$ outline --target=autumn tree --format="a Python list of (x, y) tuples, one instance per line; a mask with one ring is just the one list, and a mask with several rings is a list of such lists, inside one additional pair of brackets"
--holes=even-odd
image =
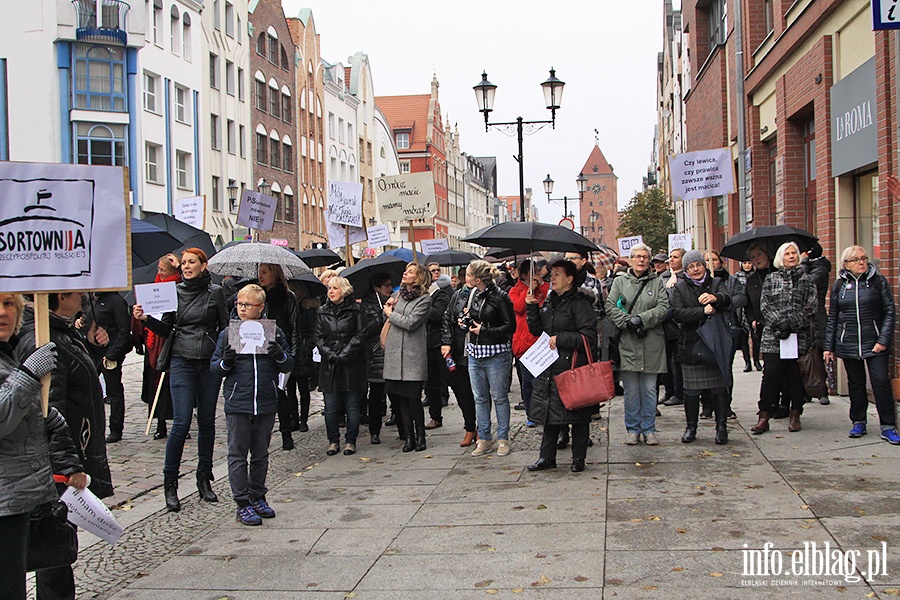
[(675, 224), (674, 211), (670, 206), (662, 190), (657, 186), (646, 191), (636, 194), (620, 214), (618, 233), (619, 237), (625, 237), (641, 235), (644, 243), (656, 252), (660, 249), (668, 249), (668, 235), (675, 232)]

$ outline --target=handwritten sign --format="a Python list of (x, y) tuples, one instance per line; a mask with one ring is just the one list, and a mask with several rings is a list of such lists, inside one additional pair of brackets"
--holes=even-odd
[[(325, 209), (323, 213), (325, 217), (326, 227), (330, 248), (343, 248), (347, 243), (347, 227), (343, 225), (330, 221), (330, 209)], [(366, 230), (360, 227), (350, 227), (349, 244), (353, 244), (365, 241), (367, 240)]]
[(376, 180), (376, 194), (382, 221), (395, 221), (425, 219), (435, 216), (437, 212), (434, 190), (434, 184), (433, 171), (383, 177)]
[(381, 224), (367, 229), (368, 240), (368, 246), (371, 248), (378, 247), (382, 247), (390, 244), (390, 232), (388, 224)]
[(557, 350), (549, 347), (550, 337), (545, 331), (535, 342), (522, 356), (519, 360), (526, 369), (536, 378), (538, 377), (558, 359), (559, 354)]
[(673, 196), (677, 199), (688, 200), (714, 197), (734, 193), (734, 171), (731, 152), (729, 148), (714, 149), (687, 153), (669, 157), (672, 190)]
[(241, 198), (239, 211), (237, 218), (237, 223), (246, 227), (262, 231), (271, 231), (274, 227), (274, 220), (277, 206), (277, 202), (275, 198), (271, 196), (267, 196), (257, 192), (245, 190)]
[(449, 250), (449, 241), (445, 238), (437, 238), (439, 239), (421, 240), (420, 243), (421, 250), (423, 254), (428, 255)]
[(68, 506), (68, 521), (102, 539), (113, 546), (117, 543), (124, 530), (106, 506), (87, 488), (80, 490), (69, 486), (61, 497), (61, 501)]
[(275, 320), (266, 319), (250, 320), (243, 321), (239, 320), (231, 320), (229, 324), (229, 333), (228, 338), (230, 346), (235, 349), (238, 354), (266, 354), (268, 343), (276, 340)]
[(644, 243), (643, 242), (642, 236), (638, 235), (639, 236), (634, 236), (617, 239), (620, 257), (629, 257), (631, 248), (636, 245)]
[(680, 234), (668, 234), (668, 251), (671, 255), (672, 249), (681, 248), (687, 251), (691, 250), (693, 246), (692, 235), (688, 233), (684, 233)]
[(134, 285), (136, 303), (140, 305), (145, 313), (150, 314), (158, 314), (168, 312), (176, 311), (178, 306), (176, 282), (166, 282)]
[(29, 292), (114, 289), (129, 288), (130, 256), (127, 244), (128, 218), (122, 168), (84, 165), (0, 162), (0, 288), (1, 292)]
[(362, 197), (363, 187), (361, 183), (330, 181), (328, 185), (328, 206), (331, 222), (358, 228), (363, 227), (362, 204)]
[(180, 221), (190, 225), (198, 229), (205, 229), (205, 196), (192, 196), (194, 197), (183, 198), (175, 200), (173, 210), (173, 216)]

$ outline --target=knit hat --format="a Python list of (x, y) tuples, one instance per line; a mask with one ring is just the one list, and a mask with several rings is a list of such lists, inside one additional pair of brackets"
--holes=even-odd
[(696, 250), (688, 250), (682, 258), (682, 263), (684, 268), (687, 268), (691, 264), (699, 262), (705, 267), (707, 266), (702, 254)]

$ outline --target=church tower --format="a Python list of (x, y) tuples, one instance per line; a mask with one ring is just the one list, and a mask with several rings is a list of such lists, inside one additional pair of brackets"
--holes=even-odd
[(581, 171), (587, 180), (585, 192), (580, 203), (580, 232), (594, 243), (615, 248), (618, 228), (617, 177), (614, 173), (612, 165), (608, 162), (599, 147), (599, 141), (595, 136), (595, 145)]

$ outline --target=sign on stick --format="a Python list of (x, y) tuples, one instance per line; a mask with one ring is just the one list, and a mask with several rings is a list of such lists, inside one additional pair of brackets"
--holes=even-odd
[(205, 229), (205, 196), (201, 195), (179, 199), (175, 201), (173, 209), (173, 216), (180, 221), (202, 230)]
[(237, 224), (261, 231), (271, 231), (274, 227), (274, 220), (277, 207), (277, 202), (275, 198), (271, 196), (267, 196), (255, 191), (245, 190), (241, 198), (240, 206), (237, 218)]
[(668, 234), (668, 251), (670, 255), (674, 248), (681, 248), (687, 251), (691, 250), (693, 245), (692, 242), (692, 235), (688, 233), (684, 233), (680, 234)]
[(359, 183), (331, 181), (328, 188), (328, 206), (331, 222), (358, 228), (363, 227), (362, 198), (363, 186)]
[(677, 199), (686, 200), (714, 197), (734, 193), (734, 171), (731, 152), (729, 148), (715, 149), (686, 153), (669, 157), (672, 191), (673, 197)]
[(622, 238), (618, 238), (619, 257), (629, 258), (631, 248), (636, 245), (643, 243), (642, 236), (634, 236)]
[(381, 177), (376, 182), (378, 202), (382, 221), (392, 221), (426, 219), (435, 216), (437, 212), (434, 191), (434, 185), (433, 172), (427, 172)]

